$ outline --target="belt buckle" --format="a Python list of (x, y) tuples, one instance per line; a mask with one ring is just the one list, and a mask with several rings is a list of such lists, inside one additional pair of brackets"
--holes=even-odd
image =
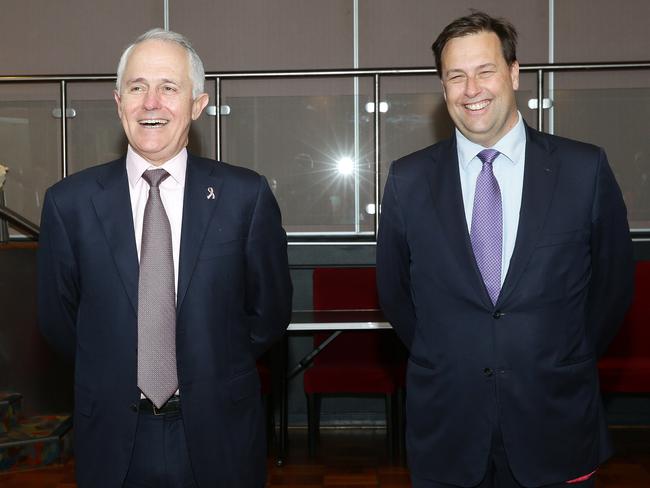
[(159, 410), (153, 402), (152, 401), (152, 405), (153, 415), (156, 416), (161, 416), (165, 415), (163, 411), (162, 413), (162, 408), (163, 410), (165, 405), (163, 405)]

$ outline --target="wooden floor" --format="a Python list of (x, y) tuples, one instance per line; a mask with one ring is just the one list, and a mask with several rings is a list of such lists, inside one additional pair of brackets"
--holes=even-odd
[[(384, 431), (369, 429), (350, 430), (344, 429), (323, 431), (319, 453), (313, 461), (308, 458), (306, 432), (300, 429), (290, 431), (291, 447), (285, 467), (275, 467), (274, 458), (269, 459), (268, 487), (314, 488), (319, 487), (388, 488), (410, 488), (409, 476), (406, 468), (389, 462), (386, 455)], [(617, 454), (598, 471), (597, 488), (650, 488), (650, 427), (632, 429), (614, 428), (612, 432)], [(61, 466), (19, 473), (0, 475), (0, 487), (5, 488), (76, 488), (73, 472), (73, 461)]]

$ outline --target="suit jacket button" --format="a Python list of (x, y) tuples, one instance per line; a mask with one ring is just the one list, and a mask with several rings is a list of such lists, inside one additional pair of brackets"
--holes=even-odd
[(134, 403), (130, 405), (130, 407), (131, 411), (136, 412), (138, 412), (138, 408), (137, 404)]
[(483, 369), (483, 374), (487, 377), (491, 377), (493, 374), (493, 370), (491, 368), (487, 368), (487, 367)]
[(500, 310), (498, 310), (493, 313), (493, 318), (498, 320), (499, 319), (504, 315)]

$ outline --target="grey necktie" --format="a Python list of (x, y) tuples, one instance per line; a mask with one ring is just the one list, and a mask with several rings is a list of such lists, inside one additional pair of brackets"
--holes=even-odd
[(477, 155), (483, 164), (482, 169), (477, 178), (472, 218), (470, 237), (477, 264), (492, 302), (496, 303), (501, 289), (502, 237), (502, 205), (500, 189), (493, 172), (493, 163), (500, 153), (493, 149), (484, 149)]
[(178, 388), (175, 342), (176, 315), (174, 270), (170, 224), (161, 200), (159, 184), (170, 175), (163, 169), (144, 171), (142, 178), (150, 184), (149, 194), (144, 213), (141, 246), (138, 297), (138, 387), (158, 408), (162, 407)]

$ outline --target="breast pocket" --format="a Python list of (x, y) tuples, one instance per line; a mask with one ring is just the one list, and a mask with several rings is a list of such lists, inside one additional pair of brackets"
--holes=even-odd
[(574, 230), (547, 234), (541, 237), (537, 244), (537, 248), (577, 244), (585, 244), (589, 241), (590, 234), (588, 230), (580, 229)]
[(245, 238), (239, 238), (227, 241), (215, 243), (205, 242), (203, 247), (199, 256), (199, 260), (206, 260), (224, 256), (243, 255), (246, 242)]

